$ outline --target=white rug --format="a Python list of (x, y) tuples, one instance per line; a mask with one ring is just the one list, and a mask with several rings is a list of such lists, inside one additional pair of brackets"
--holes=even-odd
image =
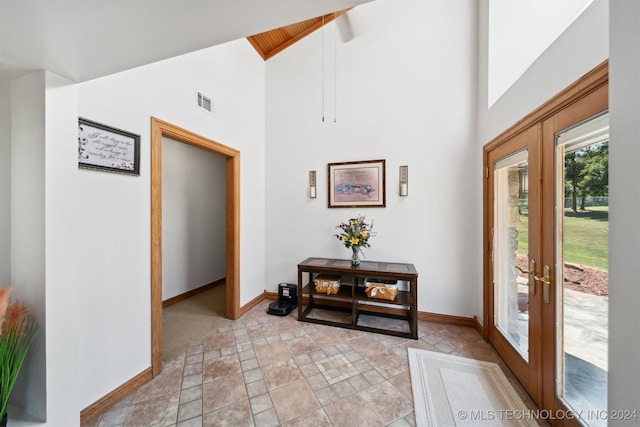
[(539, 426), (535, 419), (536, 411), (528, 409), (497, 364), (413, 348), (408, 348), (410, 370), (417, 426), (476, 426), (480, 425), (493, 426)]

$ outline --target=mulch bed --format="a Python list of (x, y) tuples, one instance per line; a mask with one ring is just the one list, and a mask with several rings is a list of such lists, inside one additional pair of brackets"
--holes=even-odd
[[(564, 286), (569, 289), (589, 294), (600, 296), (608, 296), (608, 272), (580, 265), (565, 263), (564, 278), (565, 281)], [(528, 266), (526, 257), (518, 257), (517, 262), (518, 266), (526, 270)]]

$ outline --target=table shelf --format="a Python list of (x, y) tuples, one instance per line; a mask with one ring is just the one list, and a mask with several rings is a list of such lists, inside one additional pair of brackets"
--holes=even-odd
[[(362, 261), (359, 267), (351, 267), (349, 260), (321, 258), (308, 258), (298, 265), (298, 320), (303, 321), (400, 336), (417, 339), (417, 272), (412, 264)], [(396, 281), (401, 289), (393, 301), (367, 296), (364, 289), (364, 281), (368, 278)], [(313, 284), (314, 278), (321, 274), (326, 274), (340, 277), (341, 285), (337, 294), (328, 294), (315, 291)]]

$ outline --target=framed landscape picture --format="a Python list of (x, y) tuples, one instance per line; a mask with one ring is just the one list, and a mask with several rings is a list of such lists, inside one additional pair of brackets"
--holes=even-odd
[(78, 118), (78, 164), (80, 168), (136, 175), (140, 175), (140, 136), (135, 134), (82, 118)]
[(369, 160), (328, 164), (328, 204), (329, 208), (344, 207), (350, 208), (357, 207), (386, 207), (385, 176), (385, 160)]

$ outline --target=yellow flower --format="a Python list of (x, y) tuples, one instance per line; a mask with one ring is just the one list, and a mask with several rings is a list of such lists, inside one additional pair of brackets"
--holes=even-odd
[(361, 230), (360, 235), (363, 239), (367, 239), (369, 236), (370, 235), (366, 232), (362, 231)]
[(348, 236), (344, 235), (342, 235), (341, 238), (341, 240), (346, 241), (348, 238)]
[(358, 245), (358, 244), (360, 240), (358, 237), (352, 236), (354, 237), (351, 237), (350, 241), (351, 245)]

